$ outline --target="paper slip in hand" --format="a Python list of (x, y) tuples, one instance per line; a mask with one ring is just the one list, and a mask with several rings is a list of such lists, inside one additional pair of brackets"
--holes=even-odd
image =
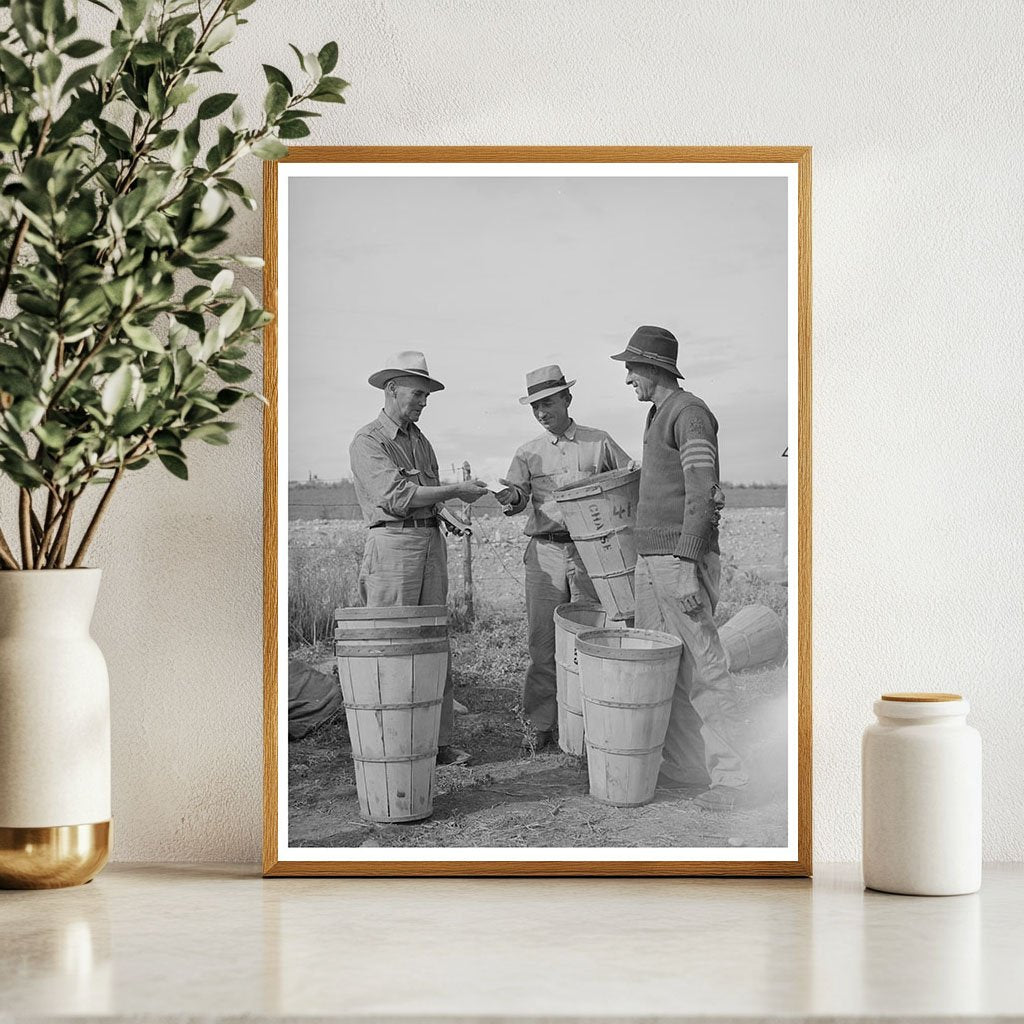
[(507, 486), (496, 481), (485, 480), (484, 482), (487, 490), (492, 493), (497, 494), (505, 490)]

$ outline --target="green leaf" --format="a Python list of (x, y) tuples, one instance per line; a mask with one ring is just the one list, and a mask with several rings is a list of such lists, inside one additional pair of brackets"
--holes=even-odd
[(176, 86), (168, 92), (167, 100), (168, 106), (173, 107), (179, 106), (191, 98), (199, 88), (198, 84), (185, 82)]
[(154, 65), (171, 59), (171, 55), (161, 44), (150, 42), (142, 42), (131, 49), (131, 59), (136, 65), (143, 66)]
[(179, 387), (181, 392), (186, 394), (198, 388), (205, 382), (206, 372), (205, 366), (199, 365), (194, 368), (186, 374)]
[(41, 82), (45, 85), (52, 85), (56, 83), (60, 76), (61, 70), (61, 64), (59, 56), (55, 53), (49, 50), (42, 58), (37, 65), (37, 69)]
[(284, 111), (290, 99), (290, 95), (287, 89), (279, 83), (275, 82), (270, 85), (264, 101), (264, 108), (269, 118), (273, 119), (277, 115)]
[(309, 98), (315, 102), (324, 103), (344, 104), (347, 101), (341, 95), (334, 92), (321, 89), (318, 88)]
[(237, 93), (219, 93), (209, 97), (202, 101), (198, 109), (198, 116), (200, 120), (210, 119), (219, 115), (228, 109), (237, 98)]
[(270, 65), (264, 64), (263, 69), (266, 77), (269, 84), (281, 84), (287, 91), (289, 96), (294, 95), (294, 90), (290, 79), (280, 70)]
[(230, 440), (228, 433), (220, 424), (210, 423), (201, 425), (189, 433), (188, 438), (202, 440), (211, 445), (224, 446), (229, 444)]
[(112, 415), (118, 411), (126, 400), (131, 390), (132, 380), (131, 368), (127, 365), (123, 365), (111, 374), (104, 385), (101, 394), (101, 407), (108, 415)]
[(99, 64), (97, 68), (97, 77), (102, 81), (107, 81), (115, 74), (125, 57), (128, 51), (128, 45), (125, 44), (114, 47), (111, 51)]
[(45, 482), (44, 476), (34, 464), (26, 459), (18, 458), (12, 451), (5, 451), (3, 455), (3, 460), (0, 466), (5, 474), (11, 478), (15, 484), (31, 489)]
[(226, 363), (219, 363), (214, 369), (218, 376), (227, 383), (240, 383), (251, 376), (251, 371), (246, 367), (237, 363), (224, 362)]
[(329, 75), (337, 64), (339, 56), (339, 51), (338, 44), (332, 41), (324, 45), (319, 52), (318, 56), (318, 60), (321, 70), (324, 75)]
[(206, 39), (202, 48), (204, 53), (211, 54), (231, 42), (235, 35), (237, 28), (237, 21), (233, 16), (229, 16), (215, 26)]
[(150, 79), (147, 89), (147, 109), (154, 119), (160, 119), (163, 115), (167, 106), (167, 99), (158, 74), (153, 74)]
[(278, 129), (278, 137), (281, 139), (296, 139), (306, 137), (310, 135), (310, 130), (306, 124), (300, 121), (293, 121), (282, 124)]
[(97, 71), (96, 65), (90, 64), (78, 69), (71, 74), (65, 81), (61, 91), (62, 97), (88, 83)]
[(122, 0), (122, 20), (128, 32), (132, 34), (140, 27), (154, 0)]
[(247, 8), (257, 1), (255, 0), (230, 0), (226, 8), (229, 13), (235, 14)]
[(183, 480), (188, 480), (188, 473), (186, 464), (184, 459), (168, 453), (159, 453), (158, 457), (161, 463), (175, 476)]
[(42, 11), (41, 24), (44, 30), (48, 33), (54, 32), (59, 25), (67, 21), (67, 15), (64, 7), (63, 0), (43, 0), (41, 5)]
[(61, 450), (71, 435), (67, 429), (53, 422), (40, 422), (35, 427), (33, 431), (36, 437), (48, 448), (55, 451)]
[(0, 66), (11, 84), (17, 86), (31, 85), (32, 75), (29, 67), (4, 45), (0, 50)]
[(324, 89), (328, 89), (335, 92), (340, 93), (349, 86), (349, 82), (337, 77), (326, 76), (320, 80), (318, 91)]
[(242, 318), (246, 311), (246, 302), (244, 297), (239, 297), (219, 319), (218, 331), (223, 339), (226, 339), (236, 332), (241, 324)]
[(179, 67), (185, 64), (189, 56), (194, 50), (196, 42), (196, 37), (193, 30), (186, 28), (179, 32), (174, 38), (173, 49), (174, 61)]
[(277, 160), (287, 156), (288, 152), (287, 148), (279, 142), (270, 138), (265, 138), (258, 141), (252, 148), (252, 154), (265, 160)]
[(234, 273), (229, 269), (221, 269), (211, 281), (210, 288), (215, 295), (221, 293), (230, 289), (234, 280)]
[(115, 417), (111, 428), (113, 433), (119, 437), (129, 436), (135, 433), (148, 422), (155, 406), (147, 402), (147, 406), (140, 410), (122, 409)]
[(230, 408), (246, 397), (249, 393), (235, 388), (226, 388), (220, 390), (215, 397), (216, 404), (223, 410)]
[(88, 39), (80, 39), (73, 42), (63, 51), (66, 56), (76, 59), (81, 59), (92, 55), (104, 49), (104, 45), (96, 41)]
[(123, 331), (131, 339), (135, 346), (143, 351), (162, 354), (166, 351), (163, 342), (148, 328), (138, 324), (123, 324)]
[(7, 414), (10, 419), (21, 433), (26, 433), (31, 430), (41, 421), (46, 410), (43, 405), (31, 398), (23, 398), (13, 403)]

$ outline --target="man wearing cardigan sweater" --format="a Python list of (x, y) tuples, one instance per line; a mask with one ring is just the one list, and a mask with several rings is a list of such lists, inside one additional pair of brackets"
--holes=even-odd
[(683, 648), (658, 785), (674, 789), (701, 788), (694, 801), (705, 809), (730, 810), (748, 779), (739, 739), (733, 681), (712, 615), (719, 596), (720, 566), (718, 524), (724, 497), (719, 485), (718, 422), (702, 400), (679, 387), (678, 344), (672, 333), (662, 327), (639, 326), (625, 350), (612, 358), (626, 363), (626, 384), (633, 387), (639, 401), (654, 403), (646, 423), (635, 535), (638, 557), (635, 575), (637, 628), (654, 629), (680, 637)]

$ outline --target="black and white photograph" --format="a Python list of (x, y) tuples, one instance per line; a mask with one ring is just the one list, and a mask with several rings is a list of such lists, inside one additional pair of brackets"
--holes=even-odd
[(641, 873), (642, 865), (718, 865), (717, 874), (757, 865), (799, 874), (801, 851), (799, 735), (809, 710), (800, 703), (800, 550), (800, 305), (798, 160), (429, 162), (304, 159), (301, 147), (275, 167), (276, 309), (276, 518), (275, 769), (272, 863), (333, 868), (453, 865), (595, 866), (595, 873)]

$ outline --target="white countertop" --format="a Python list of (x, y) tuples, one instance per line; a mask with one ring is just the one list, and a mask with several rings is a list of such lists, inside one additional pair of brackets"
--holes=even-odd
[(939, 1016), (1024, 1018), (1024, 865), (990, 865), (979, 895), (945, 898), (896, 897), (862, 890), (858, 865), (820, 865), (814, 880), (680, 879), (261, 879), (254, 865), (113, 865), (88, 886), (65, 890), (0, 893), (0, 1022), (72, 1015), (149, 1018), (158, 1021), (327, 1017), (351, 1019), (605, 1019), (724, 1020), (743, 1017), (920, 1019)]

